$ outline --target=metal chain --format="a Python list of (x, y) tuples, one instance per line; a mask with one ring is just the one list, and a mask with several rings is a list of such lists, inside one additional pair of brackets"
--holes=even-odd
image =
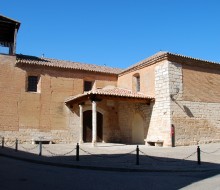
[(33, 150), (39, 146), (39, 144), (37, 144), (37, 145), (31, 148), (27, 148), (21, 145), (19, 146), (25, 150), (29, 151)]
[(182, 159), (183, 160), (185, 160), (189, 158), (197, 153), (197, 151), (194, 152), (188, 156)]
[(51, 151), (45, 147), (43, 146), (44, 149), (53, 156), (65, 156), (71, 153), (75, 150), (77, 149), (75, 148), (70, 151), (63, 154), (58, 154)]
[(12, 143), (11, 145), (6, 143), (9, 143), (7, 142), (4, 143), (5, 147), (10, 148), (14, 147), (16, 143), (17, 142)]
[(183, 158), (179, 160), (173, 161), (175, 160), (171, 161), (167, 161), (153, 157), (153, 156), (148, 155), (142, 151), (140, 150), (141, 153), (146, 156), (154, 160), (161, 162), (177, 162), (188, 159), (190, 157), (197, 153), (198, 152), (194, 152), (188, 156)]
[(111, 156), (103, 156), (95, 154), (93, 154), (87, 151), (82, 149), (83, 148), (79, 148), (80, 150), (89, 155), (95, 156), (100, 158), (107, 159), (105, 158), (109, 159), (118, 158), (127, 156), (131, 154), (136, 151), (136, 150), (123, 154), (125, 155)]
[(220, 149), (219, 147), (217, 150), (211, 152), (207, 152), (202, 150), (200, 151), (206, 154), (212, 154), (218, 152)]

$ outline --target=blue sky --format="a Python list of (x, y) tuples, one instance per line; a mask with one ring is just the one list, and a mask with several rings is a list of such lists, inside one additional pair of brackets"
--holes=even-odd
[(104, 65), (115, 67), (125, 68), (150, 56), (161, 50), (202, 59), (213, 61), (220, 62), (220, 0), (64, 0), (60, 1), (56, 0), (39, 0), (35, 1), (25, 0), (0, 0), (0, 14), (22, 22), (18, 35), (17, 53), (38, 56), (45, 55), (45, 57)]

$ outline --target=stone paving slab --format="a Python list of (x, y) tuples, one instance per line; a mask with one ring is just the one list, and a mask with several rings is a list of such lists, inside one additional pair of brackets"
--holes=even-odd
[(94, 148), (89, 142), (84, 144), (80, 145), (79, 155), (79, 161), (76, 161), (76, 144), (55, 144), (43, 145), (42, 156), (39, 156), (39, 145), (25, 144), (19, 144), (17, 153), (14, 151), (14, 147), (9, 145), (4, 148), (0, 148), (0, 155), (22, 160), (30, 161), (43, 164), (54, 165), (66, 167), (72, 167), (88, 169), (95, 169), (121, 171), (197, 171), (220, 170), (220, 143), (200, 145), (201, 151), (201, 165), (197, 165), (197, 146), (177, 147), (172, 148), (170, 147), (151, 147), (144, 145), (139, 145), (139, 165), (136, 164), (136, 145), (113, 144), (105, 143), (98, 143)]

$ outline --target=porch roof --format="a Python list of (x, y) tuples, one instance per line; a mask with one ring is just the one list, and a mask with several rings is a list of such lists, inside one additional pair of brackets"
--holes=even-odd
[(84, 94), (79, 94), (75, 96), (72, 96), (66, 99), (65, 102), (66, 104), (70, 104), (79, 103), (88, 100), (97, 100), (108, 99), (112, 100), (129, 101), (136, 102), (149, 103), (154, 100), (154, 97), (147, 96), (147, 95), (142, 93), (136, 92), (136, 93), (126, 89), (115, 87), (113, 88), (106, 88), (93, 90), (82, 93)]

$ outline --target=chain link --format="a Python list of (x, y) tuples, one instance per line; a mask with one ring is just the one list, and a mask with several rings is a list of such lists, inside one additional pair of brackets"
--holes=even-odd
[(5, 147), (10, 148), (14, 147), (16, 143), (17, 142), (11, 143), (13, 144), (8, 144), (8, 142), (5, 142), (4, 145)]
[(19, 146), (22, 148), (27, 151), (31, 151), (35, 149), (40, 145), (38, 143), (37, 145), (31, 148), (27, 148), (21, 145)]
[(212, 154), (218, 152), (220, 149), (219, 147), (217, 150), (211, 152), (207, 152), (202, 150), (200, 151), (206, 154)]
[(110, 156), (105, 156), (94, 154), (91, 153), (87, 151), (82, 149), (83, 148), (79, 148), (80, 150), (89, 155), (101, 158), (105, 159), (108, 158), (106, 159), (111, 159), (123, 157), (130, 155), (136, 151), (136, 150), (126, 153), (124, 155)]
[(58, 154), (51, 151), (45, 147), (43, 146), (44, 149), (53, 156), (65, 156), (72, 153), (75, 149), (76, 151), (76, 148), (75, 148), (70, 151), (63, 154)]
[(161, 162), (177, 162), (188, 159), (189, 158), (198, 152), (194, 152), (188, 156), (178, 160), (173, 161), (175, 160), (170, 161), (172, 160), (167, 161), (169, 160), (164, 160), (156, 158), (152, 156), (148, 155), (142, 151), (140, 150), (141, 153), (146, 156), (154, 160)]

